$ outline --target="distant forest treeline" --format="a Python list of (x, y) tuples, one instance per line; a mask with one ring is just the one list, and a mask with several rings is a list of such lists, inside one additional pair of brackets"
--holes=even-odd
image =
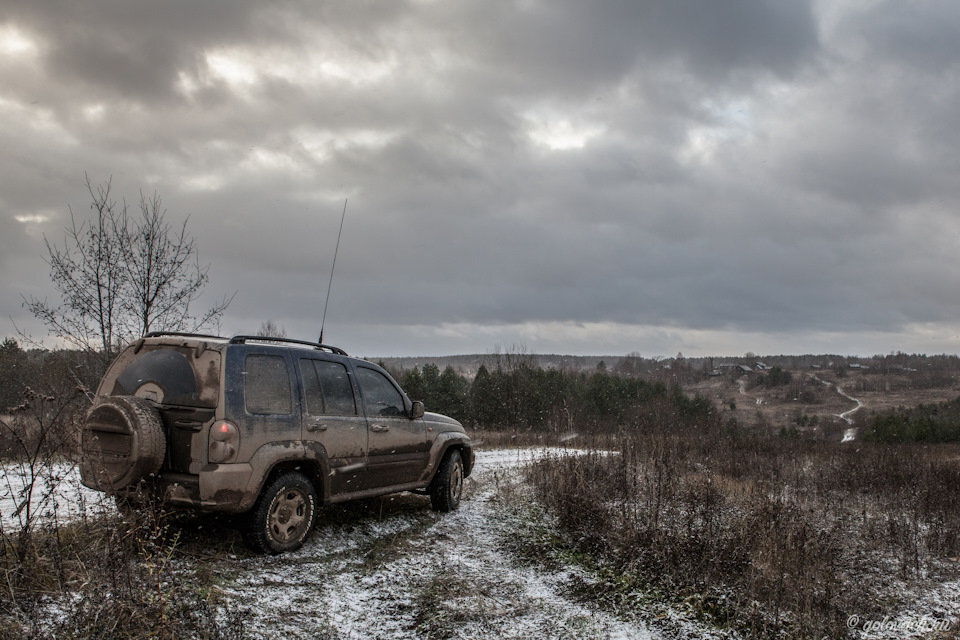
[(685, 357), (681, 352), (672, 358), (644, 357), (637, 353), (620, 356), (579, 356), (548, 354), (503, 353), (428, 357), (396, 357), (374, 359), (392, 371), (403, 371), (435, 364), (442, 371), (448, 366), (468, 378), (473, 378), (482, 364), (486, 369), (508, 368), (521, 361), (532, 368), (555, 369), (567, 371), (605, 371), (625, 376), (640, 376), (688, 384), (726, 367), (740, 365), (752, 368), (791, 370), (832, 370), (842, 376), (854, 370), (889, 375), (902, 374), (914, 381), (917, 389), (952, 383), (955, 374), (960, 374), (960, 356), (896, 353), (866, 357), (829, 354), (785, 355), (761, 356), (750, 353), (741, 356), (719, 357)]
[(880, 442), (922, 442), (931, 443), (960, 442), (960, 397), (949, 401), (932, 404), (921, 404), (915, 407), (907, 408), (902, 407), (875, 415), (868, 419), (867, 426), (863, 433), (864, 440)]
[(608, 430), (627, 425), (639, 426), (654, 420), (688, 425), (701, 424), (714, 419), (715, 410), (709, 401), (699, 396), (689, 398), (678, 385), (669, 386), (660, 381), (618, 375), (605, 371), (581, 372), (540, 368), (529, 362), (520, 362), (508, 367), (489, 368), (482, 364), (471, 381), (448, 365), (442, 372), (433, 363), (394, 374), (411, 398), (424, 400), (427, 410), (446, 414), (474, 427), (497, 430), (550, 431)]
[[(945, 355), (931, 356), (899, 353), (868, 358), (854, 358), (830, 355), (780, 356), (757, 356), (750, 354), (736, 358), (688, 358), (652, 359), (633, 354), (622, 357), (549, 356), (517, 353), (439, 358), (389, 358), (379, 360), (395, 377), (412, 399), (424, 400), (427, 410), (447, 414), (476, 429), (568, 432), (638, 427), (657, 421), (667, 424), (705, 424), (719, 419), (709, 399), (685, 394), (682, 387), (716, 373), (724, 365), (764, 366), (763, 377), (757, 376), (755, 383), (769, 385), (791, 383), (789, 370), (830, 369), (849, 380), (843, 385), (852, 391), (951, 386), (960, 374), (960, 357)], [(0, 342), (0, 414), (7, 414), (24, 405), (25, 397), (37, 393), (81, 403), (96, 387), (105, 363), (101, 357), (76, 351), (25, 350), (12, 338)], [(863, 438), (877, 441), (944, 442), (960, 441), (960, 398), (954, 401), (893, 410), (863, 418)]]
[(49, 351), (38, 349), (24, 350), (13, 338), (6, 338), (0, 344), (0, 414), (5, 414), (24, 402), (24, 396), (27, 389), (46, 395), (81, 395), (85, 391), (94, 391), (104, 368), (103, 358), (72, 350)]

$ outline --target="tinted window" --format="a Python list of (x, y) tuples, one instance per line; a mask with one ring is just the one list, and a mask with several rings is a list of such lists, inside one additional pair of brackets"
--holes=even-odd
[(244, 381), (244, 397), (245, 407), (248, 412), (254, 414), (290, 414), (292, 410), (290, 382), (286, 361), (282, 356), (266, 355), (248, 355), (245, 360)]
[(355, 399), (346, 368), (340, 363), (316, 360), (302, 359), (301, 364), (303, 375), (308, 413), (312, 415), (357, 415)]
[(300, 365), (304, 387), (304, 391), (306, 403), (306, 412), (311, 415), (325, 415), (325, 404), (321, 385), (312, 360), (300, 359)]
[(374, 370), (358, 367), (357, 372), (359, 383), (363, 393), (364, 400), (368, 415), (391, 416), (404, 415), (404, 405), (402, 396), (384, 375)]
[(210, 407), (216, 406), (219, 393), (219, 379), (220, 357), (218, 352), (207, 350), (197, 357), (193, 348), (188, 349), (168, 347), (159, 348), (148, 346), (135, 357), (130, 350), (124, 353), (104, 376), (102, 392), (111, 395), (136, 395), (161, 403)]

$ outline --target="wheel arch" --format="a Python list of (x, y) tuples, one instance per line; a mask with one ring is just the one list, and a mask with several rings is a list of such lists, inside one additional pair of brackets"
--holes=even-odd
[(429, 478), (431, 483), (441, 468), (442, 461), (449, 455), (452, 450), (459, 450), (461, 457), (464, 478), (468, 477), (472, 471), (474, 464), (473, 447), (472, 442), (461, 433), (453, 432), (446, 434), (440, 434), (434, 444), (434, 449), (430, 457)]
[(264, 476), (260, 483), (256, 494), (258, 499), (265, 487), (270, 485), (275, 479), (287, 473), (294, 472), (304, 475), (312, 484), (319, 500), (323, 503), (328, 500), (328, 493), (325, 489), (324, 482), (326, 475), (321, 461), (305, 458), (303, 459), (290, 459), (277, 461)]
[(309, 447), (305, 450), (299, 446), (290, 447), (273, 444), (261, 448), (254, 456), (254, 460), (261, 459), (252, 466), (262, 469), (262, 473), (255, 473), (247, 489), (247, 496), (244, 501), (244, 511), (253, 508), (266, 487), (277, 478), (287, 472), (298, 472), (308, 478), (313, 485), (321, 505), (329, 502), (330, 491), (329, 470), (325, 450), (321, 447)]

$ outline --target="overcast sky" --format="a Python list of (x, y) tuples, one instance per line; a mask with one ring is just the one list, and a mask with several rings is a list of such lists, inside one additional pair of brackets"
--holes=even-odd
[(960, 352), (960, 3), (955, 0), (748, 0), (590, 1), (559, 0), (355, 1), (346, 2), (2, 1), (0, 18), (0, 335), (45, 333), (21, 306), (23, 296), (54, 300), (42, 239), (60, 240), (70, 211), (88, 212), (84, 173), (96, 184), (112, 176), (114, 193), (135, 202), (140, 191), (159, 193), (173, 222), (188, 217), (203, 263), (210, 265), (209, 300), (237, 292), (221, 326), (222, 333), (254, 332), (270, 318), (292, 337), (317, 338), (343, 201), (350, 198), (324, 338), (356, 354), (432, 355), (510, 350), (577, 354), (710, 355), (756, 353)]

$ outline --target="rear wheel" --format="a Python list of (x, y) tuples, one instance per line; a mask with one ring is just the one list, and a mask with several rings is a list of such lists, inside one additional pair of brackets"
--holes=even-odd
[(442, 462), (430, 487), (431, 506), (435, 511), (448, 512), (458, 509), (462, 493), (464, 475), (462, 459), (459, 450), (455, 450), (448, 453)]
[(298, 549), (312, 530), (317, 515), (317, 494), (310, 480), (301, 473), (292, 472), (281, 475), (271, 482), (262, 493), (250, 514), (246, 535), (247, 544), (257, 551), (274, 554)]

